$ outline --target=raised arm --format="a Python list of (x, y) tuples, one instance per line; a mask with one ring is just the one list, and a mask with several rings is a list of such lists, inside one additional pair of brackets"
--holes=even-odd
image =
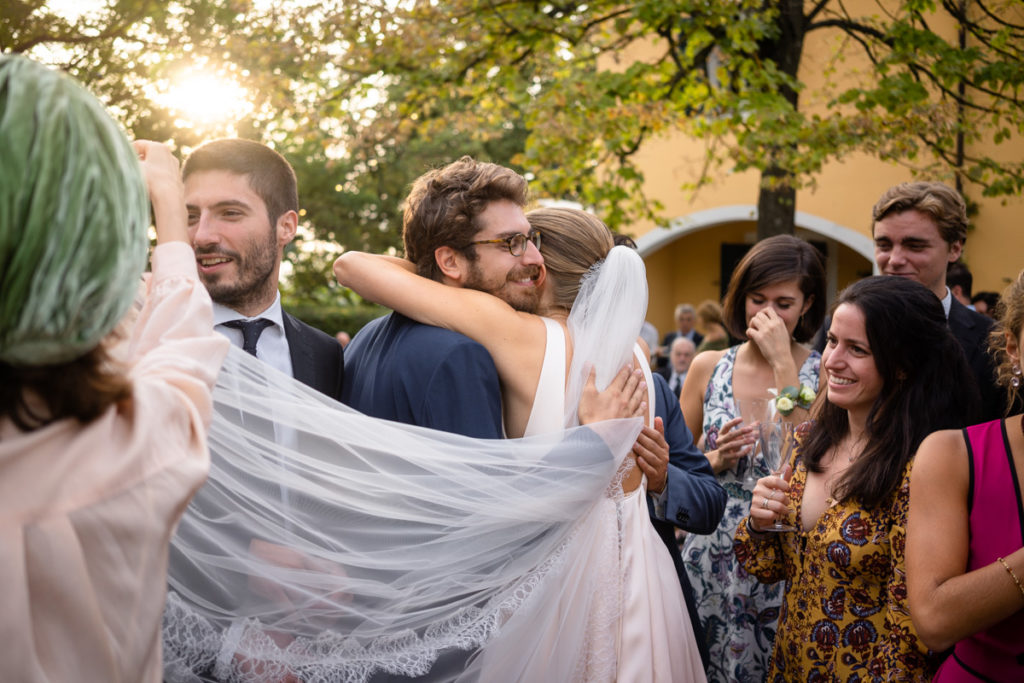
[(166, 145), (150, 141), (140, 140), (132, 143), (139, 156), (153, 209), (158, 243), (162, 244), (174, 241), (189, 242), (187, 231), (187, 214), (185, 205), (183, 184), (181, 180), (178, 162)]
[(528, 421), (543, 361), (546, 343), (546, 329), (543, 320), (536, 316), (516, 311), (505, 301), (488, 293), (458, 286), (459, 282), (448, 285), (419, 276), (396, 258), (357, 252), (346, 252), (335, 261), (334, 272), (340, 284), (350, 287), (369, 300), (379, 303), (422, 323), (445, 328), (462, 334), (481, 344), (492, 357), (501, 381), (506, 432), (511, 436), (520, 436)]
[(334, 273), (339, 283), (354, 290), (364, 298), (392, 309), (419, 322), (456, 331), (469, 337), (482, 344), (499, 360), (495, 353), (503, 351), (506, 346), (537, 339), (538, 329), (543, 335), (543, 324), (533, 316), (517, 312), (504, 301), (490, 294), (471, 289), (443, 284), (418, 275), (410, 262), (393, 257), (350, 251), (341, 255), (334, 263)]

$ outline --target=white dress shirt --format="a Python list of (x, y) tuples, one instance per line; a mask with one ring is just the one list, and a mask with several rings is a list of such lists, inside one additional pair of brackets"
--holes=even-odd
[(945, 316), (948, 319), (950, 313), (952, 300), (952, 296), (951, 292), (947, 286), (945, 298), (940, 299), (944, 310)]
[(264, 329), (258, 340), (256, 357), (276, 369), (288, 375), (293, 376), (292, 362), (283, 324), (283, 312), (280, 301), (280, 293), (277, 293), (274, 301), (266, 310), (251, 318), (241, 315), (236, 311), (218, 303), (213, 303), (214, 329), (228, 338), (235, 347), (242, 348), (243, 338), (241, 330), (225, 326), (224, 323), (239, 319), (248, 320), (263, 318), (270, 320), (273, 324)]
[[(293, 378), (292, 363), (288, 344), (283, 325), (283, 313), (278, 292), (273, 303), (261, 313), (250, 318), (241, 315), (236, 311), (218, 303), (213, 302), (214, 330), (227, 337), (234, 346), (243, 349), (243, 335), (240, 329), (229, 327), (223, 324), (235, 320), (253, 320), (259, 318), (270, 320), (273, 324), (266, 327), (260, 335), (257, 343), (256, 358)], [(274, 423), (274, 435), (277, 443), (288, 448), (295, 448), (298, 442), (297, 435), (293, 430)], [(288, 507), (289, 500), (287, 488), (281, 487), (281, 498), (284, 509)], [(282, 457), (280, 464), (284, 471), (288, 471), (287, 460)]]

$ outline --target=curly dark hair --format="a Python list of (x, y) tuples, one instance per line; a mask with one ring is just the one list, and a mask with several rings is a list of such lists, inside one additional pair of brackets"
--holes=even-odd
[(1021, 392), (1020, 387), (1013, 387), (1012, 380), (1015, 374), (1013, 371), (1015, 363), (1007, 351), (1007, 338), (1010, 334), (1016, 342), (1018, 350), (1017, 366), (1019, 371), (1021, 344), (1022, 326), (1024, 326), (1024, 271), (1022, 271), (1013, 283), (1005, 289), (995, 308), (995, 323), (991, 329), (988, 341), (988, 349), (994, 360), (997, 383), (1007, 391), (1007, 412), (1013, 409)]
[(508, 200), (523, 208), (527, 202), (527, 180), (513, 170), (496, 164), (476, 161), (467, 155), (444, 167), (430, 171), (416, 179), (406, 200), (403, 217), (403, 238), (407, 259), (415, 263), (419, 275), (440, 281), (442, 274), (436, 262), (434, 253), (437, 248), (445, 246), (461, 249), (471, 261), (476, 259), (475, 247), (468, 244), (480, 229), (477, 219), (490, 203), (499, 200)]
[[(886, 503), (899, 486), (904, 469), (925, 436), (936, 430), (963, 427), (973, 423), (980, 400), (962, 348), (950, 331), (941, 302), (928, 288), (914, 281), (894, 276), (875, 276), (859, 281), (842, 292), (835, 306), (850, 305), (857, 307), (864, 316), (867, 339), (877, 371), (883, 380), (883, 385), (869, 412), (866, 424), (867, 442), (862, 453), (837, 483), (835, 497), (841, 500), (856, 500), (869, 509)], [(809, 471), (823, 472), (822, 460), (850, 432), (847, 412), (828, 400), (826, 391), (824, 398), (814, 409), (814, 422), (803, 443), (802, 457)]]

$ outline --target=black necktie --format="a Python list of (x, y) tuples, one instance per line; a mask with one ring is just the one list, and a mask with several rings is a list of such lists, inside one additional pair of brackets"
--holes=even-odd
[(273, 321), (263, 318), (248, 320), (239, 319), (223, 323), (225, 326), (241, 330), (243, 337), (243, 350), (256, 357), (256, 348), (257, 342), (261, 334), (266, 327), (273, 325)]

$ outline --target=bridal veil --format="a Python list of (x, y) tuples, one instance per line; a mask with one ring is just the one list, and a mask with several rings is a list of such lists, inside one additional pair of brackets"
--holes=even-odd
[(518, 680), (528, 661), (550, 663), (550, 680), (608, 679), (615, 657), (588, 639), (594, 621), (615, 622), (620, 606), (612, 598), (618, 563), (614, 513), (599, 503), (616, 494), (610, 484), (642, 425), (634, 418), (575, 428), (575, 408), (591, 366), (602, 389), (628, 361), (647, 309), (643, 262), (634, 251), (618, 246), (588, 274), (568, 322), (575, 347), (567, 398), (567, 431), (521, 440), (478, 440), (371, 418), (338, 404), (234, 348), (225, 363), (214, 394), (216, 413), (208, 437), (212, 460), (209, 479), (187, 509), (171, 545), (168, 600), (164, 620), (165, 681), (385, 681), (410, 679), (436, 681)]

